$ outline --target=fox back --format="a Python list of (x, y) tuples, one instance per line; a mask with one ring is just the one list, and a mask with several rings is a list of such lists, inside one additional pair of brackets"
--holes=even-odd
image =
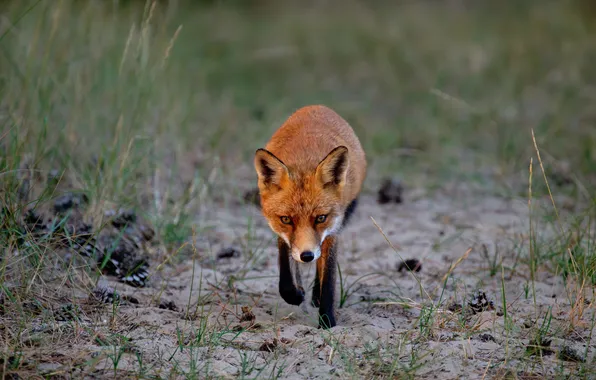
[(366, 174), (367, 165), (364, 150), (350, 125), (334, 111), (324, 106), (316, 105), (302, 108), (289, 117), (283, 125), (276, 131), (264, 148), (257, 150), (254, 160), (258, 181), (262, 211), (272, 230), (285, 240), (292, 250), (292, 257), (299, 262), (316, 260), (320, 255), (322, 242), (328, 236), (337, 234), (341, 229), (346, 209), (357, 197), (361, 190)]

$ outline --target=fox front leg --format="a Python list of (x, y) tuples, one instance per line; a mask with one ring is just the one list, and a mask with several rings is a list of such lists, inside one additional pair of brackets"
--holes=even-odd
[[(311, 301), (312, 306), (316, 307), (320, 307), (321, 289), (321, 285), (320, 281), (321, 275), (319, 271), (319, 265), (317, 265), (317, 269), (316, 274), (314, 281), (312, 296)], [(344, 216), (342, 224), (342, 228), (346, 226), (349, 222), (358, 205), (358, 200), (356, 197), (349, 205), (344, 213)], [(333, 251), (335, 252), (336, 247)], [(335, 261), (335, 255), (334, 258)]]
[[(321, 291), (320, 276), (320, 272), (319, 268), (320, 266), (317, 262), (316, 271), (312, 292), (311, 303), (313, 307), (317, 307), (317, 309), (320, 305)], [(318, 260), (322, 262), (322, 258)]]
[(319, 307), (319, 328), (330, 328), (336, 325), (334, 304), (335, 300), (336, 261), (337, 251), (337, 237), (333, 236), (329, 236), (324, 241), (321, 248), (321, 256), (317, 262), (317, 271), (314, 285), (312, 301), (314, 305)]
[(289, 304), (299, 306), (304, 300), (304, 289), (299, 285), (295, 284), (290, 261), (290, 248), (284, 240), (278, 237), (278, 253), (279, 251), (278, 261), (280, 274), (279, 281), (279, 292), (281, 297)]

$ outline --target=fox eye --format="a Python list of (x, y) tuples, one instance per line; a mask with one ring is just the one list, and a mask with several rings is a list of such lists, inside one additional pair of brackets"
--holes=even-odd
[(327, 215), (318, 215), (315, 220), (315, 221), (317, 224), (324, 223), (326, 221)]
[(280, 219), (283, 224), (291, 224), (292, 222), (291, 218), (288, 216), (281, 216)]

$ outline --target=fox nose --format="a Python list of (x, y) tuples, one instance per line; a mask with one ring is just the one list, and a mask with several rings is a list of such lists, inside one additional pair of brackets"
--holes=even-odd
[(303, 262), (311, 262), (314, 258), (314, 254), (310, 251), (306, 251), (301, 253), (300, 257)]

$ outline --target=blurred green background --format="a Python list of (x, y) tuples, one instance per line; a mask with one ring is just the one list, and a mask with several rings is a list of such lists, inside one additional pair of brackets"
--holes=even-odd
[[(110, 200), (139, 198), (156, 171), (181, 171), (185, 163), (201, 176), (217, 165), (228, 177), (251, 182), (252, 154), (293, 111), (306, 104), (323, 103), (335, 109), (354, 126), (370, 158), (372, 177), (388, 174), (405, 176), (414, 184), (434, 184), (452, 180), (470, 180), (494, 186), (496, 177), (521, 182), (514, 192), (527, 191), (528, 165), (535, 153), (530, 131), (533, 127), (549, 174), (563, 173), (562, 185), (577, 181), (588, 194), (593, 187), (596, 161), (596, 107), (594, 10), (589, 1), (467, 1), (463, 0), (381, 1), (133, 1), (20, 0), (3, 2), (0, 8), (0, 134), (2, 150), (0, 169), (6, 184), (27, 156), (40, 171), (65, 167), (78, 184)], [(98, 181), (98, 162), (105, 172)]]

